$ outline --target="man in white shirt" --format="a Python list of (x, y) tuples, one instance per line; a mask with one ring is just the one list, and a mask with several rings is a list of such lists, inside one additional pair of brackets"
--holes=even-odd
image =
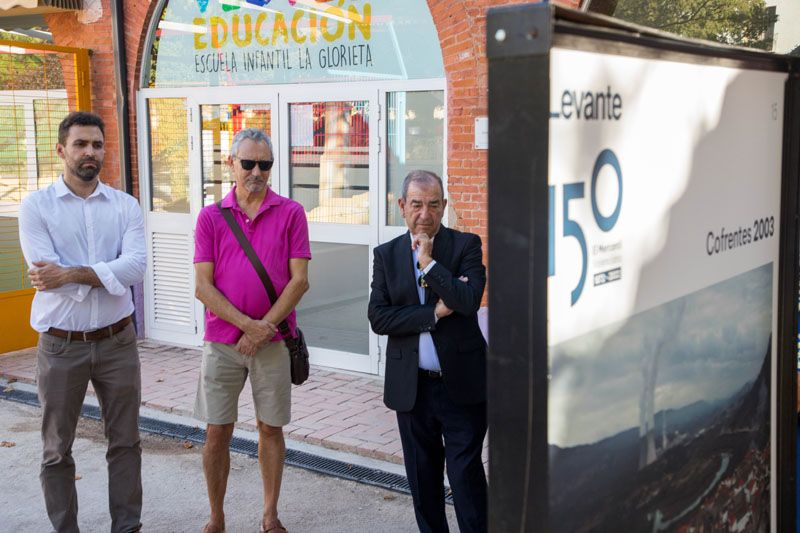
[(146, 256), (143, 221), (139, 205), (132, 196), (103, 184), (98, 178), (104, 158), (104, 124), (98, 115), (76, 111), (68, 115), (59, 126), (57, 153), (64, 163), (63, 176), (50, 187), (30, 194), (21, 204), (19, 222), (20, 240), (35, 293), (31, 311), (31, 326), (40, 333), (38, 348), (38, 389), (42, 412), (43, 457), (40, 477), (49, 519), (58, 533), (79, 531), (77, 520), (77, 493), (75, 487), (75, 465), (71, 451), (79, 415), (90, 380), (100, 403), (108, 446), (109, 504), (112, 532), (132, 532), (141, 530), (141, 450), (138, 423), (141, 386), (140, 365), (132, 319), (133, 308), (130, 287), (142, 281), (146, 265)]

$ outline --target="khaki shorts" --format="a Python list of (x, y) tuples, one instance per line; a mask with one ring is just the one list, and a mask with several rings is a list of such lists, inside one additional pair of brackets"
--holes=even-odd
[(229, 424), (237, 421), (239, 397), (249, 374), (257, 419), (270, 426), (281, 427), (289, 423), (291, 410), (291, 394), (290, 359), (284, 341), (269, 342), (254, 356), (246, 356), (236, 351), (233, 344), (206, 342), (203, 349), (201, 369), (194, 411), (195, 418), (210, 424)]

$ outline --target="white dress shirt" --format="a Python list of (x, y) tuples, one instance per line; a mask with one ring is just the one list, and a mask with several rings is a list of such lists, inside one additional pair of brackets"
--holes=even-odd
[[(421, 332), (419, 338), (419, 368), (427, 370), (441, 371), (438, 355), (430, 332)], [(419, 285), (419, 280), (420, 276), (427, 274), (436, 263), (434, 259), (422, 270), (417, 269), (418, 259), (417, 249), (412, 250), (415, 274), (415, 282), (420, 300), (421, 305), (425, 303), (425, 289)], [(431, 310), (435, 315), (435, 311)]]
[(28, 266), (34, 268), (33, 261), (46, 261), (63, 267), (86, 266), (92, 268), (101, 282), (101, 287), (70, 283), (57, 289), (37, 291), (33, 300), (31, 312), (31, 325), (37, 332), (45, 332), (51, 327), (73, 331), (90, 331), (110, 325), (132, 314), (134, 309), (129, 287), (142, 281), (146, 267), (146, 249), (143, 219), (139, 205), (132, 196), (99, 182), (94, 192), (86, 199), (77, 196), (64, 184), (63, 176), (52, 185), (29, 195), (20, 205), (19, 226), (21, 247)]

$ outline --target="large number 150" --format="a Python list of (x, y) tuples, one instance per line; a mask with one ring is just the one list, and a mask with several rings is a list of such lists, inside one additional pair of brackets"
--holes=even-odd
[[(599, 229), (608, 233), (615, 225), (621, 212), (623, 184), (622, 174), (618, 158), (611, 149), (603, 149), (596, 159), (592, 173), (590, 197), (594, 219)], [(588, 253), (586, 239), (581, 225), (569, 217), (570, 202), (584, 198), (585, 182), (563, 183), (562, 206), (562, 233), (563, 237), (572, 237), (576, 239), (581, 251), (581, 273), (578, 283), (571, 293), (571, 305), (575, 305), (582, 293), (587, 272)], [(618, 185), (618, 195), (614, 210), (609, 216), (605, 216), (599, 209), (597, 199), (597, 183), (600, 172), (606, 165), (610, 166), (616, 174)], [(549, 195), (548, 276), (555, 276), (555, 210), (556, 186), (549, 186)]]

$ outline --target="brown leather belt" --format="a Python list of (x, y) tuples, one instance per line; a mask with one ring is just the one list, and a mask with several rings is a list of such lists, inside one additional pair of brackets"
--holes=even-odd
[(96, 341), (106, 339), (122, 331), (126, 326), (132, 322), (132, 318), (128, 316), (113, 324), (93, 331), (67, 331), (52, 327), (48, 329), (47, 334), (62, 338), (67, 338), (76, 341)]

